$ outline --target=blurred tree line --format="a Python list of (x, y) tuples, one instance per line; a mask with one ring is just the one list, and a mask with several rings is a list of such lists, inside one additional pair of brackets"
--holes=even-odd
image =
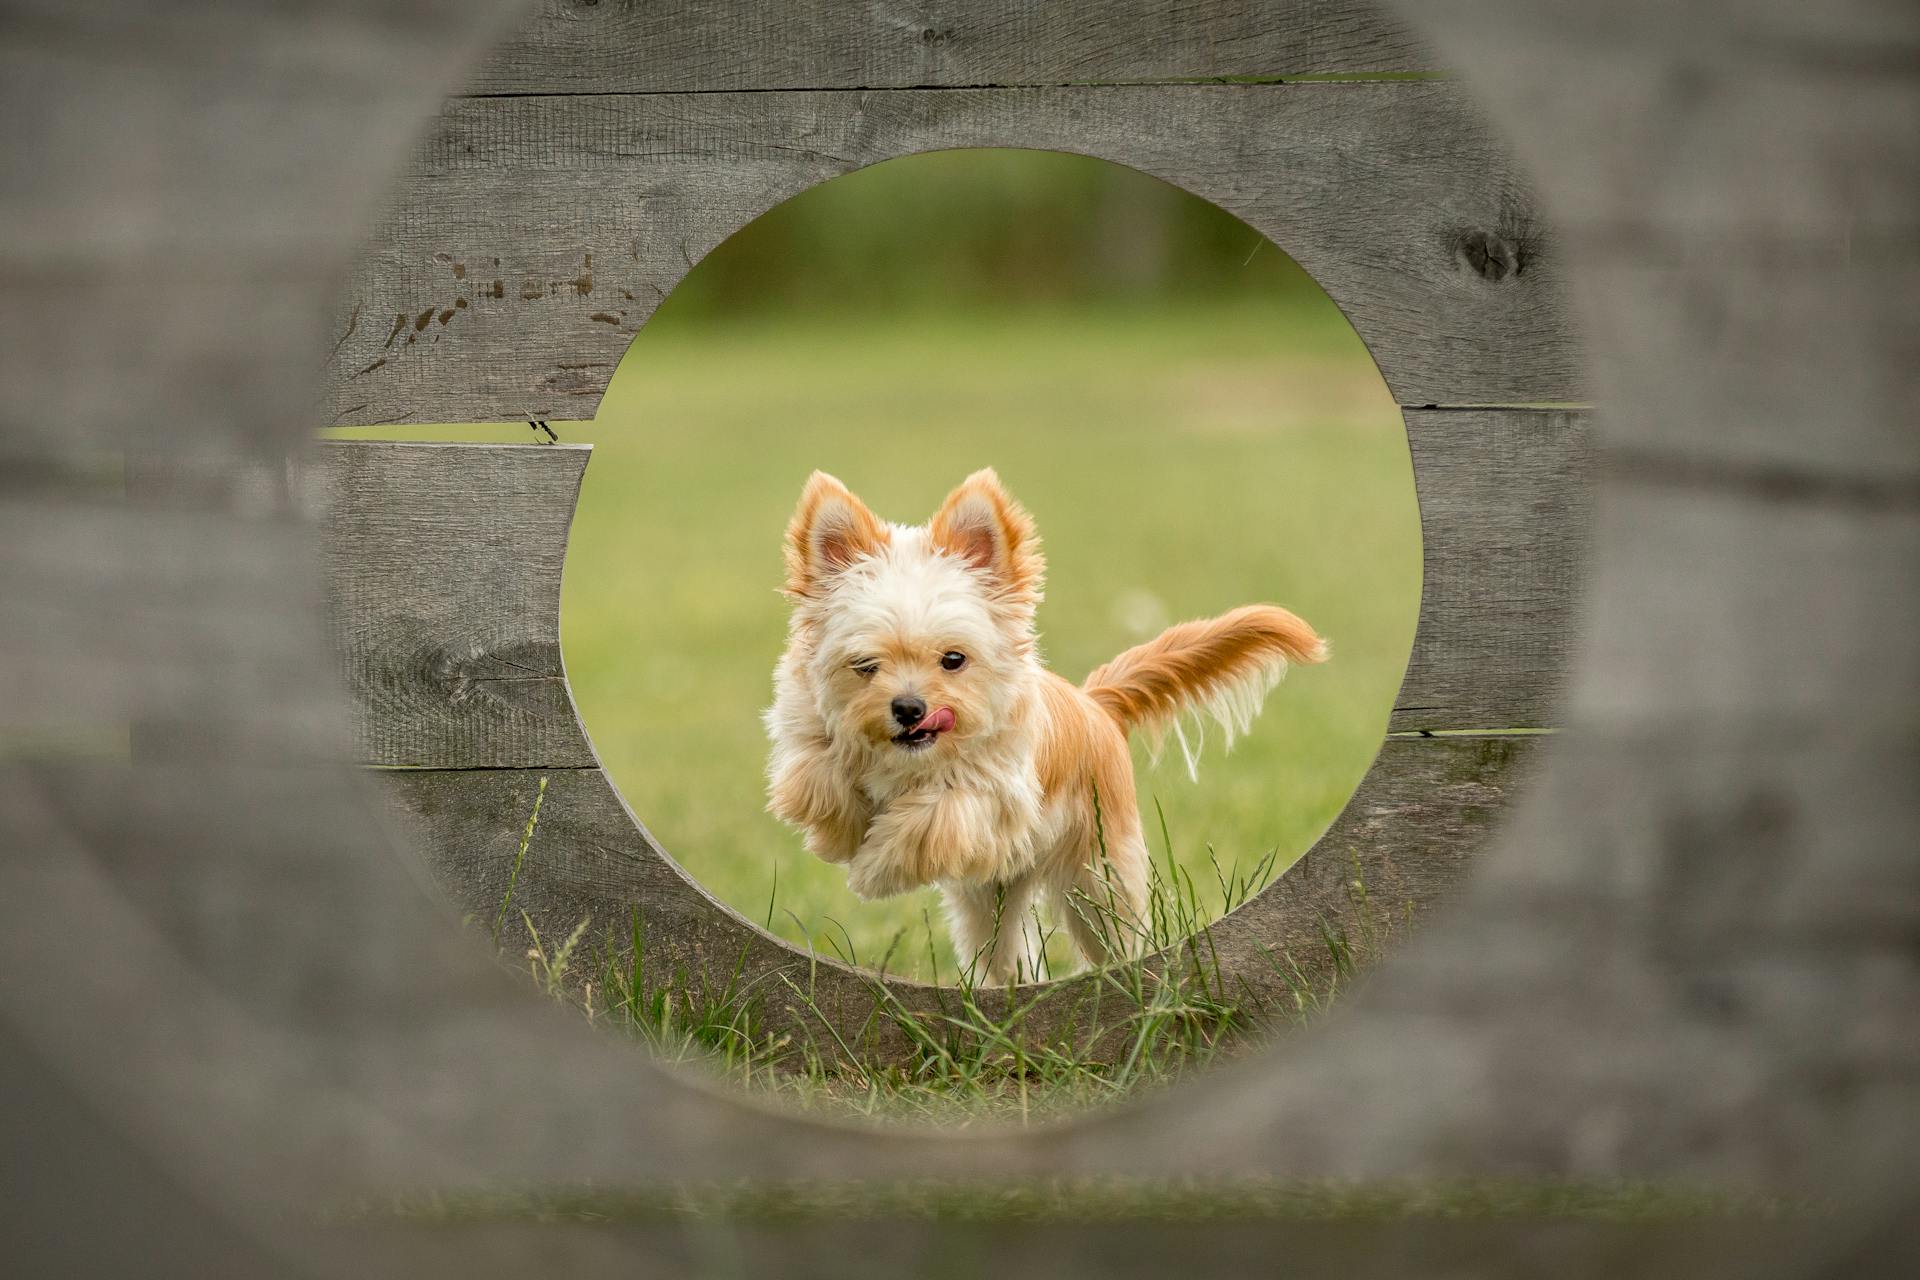
[(1088, 157), (1022, 150), (961, 150), (898, 158), (834, 180), (795, 197), (748, 225), (706, 259), (673, 294), (672, 307), (684, 321), (782, 310), (827, 312), (848, 307), (902, 309), (1042, 304), (1065, 300), (1118, 304), (1192, 296), (1221, 301), (1236, 297), (1318, 293), (1318, 288), (1293, 262), (1246, 224), (1210, 203), (1142, 173)]

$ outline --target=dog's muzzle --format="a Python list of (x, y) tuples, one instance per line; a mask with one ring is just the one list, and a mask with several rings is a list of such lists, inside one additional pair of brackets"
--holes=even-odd
[(894, 743), (910, 748), (923, 748), (932, 744), (940, 734), (952, 730), (955, 725), (955, 715), (950, 708), (942, 706), (928, 712), (893, 738)]

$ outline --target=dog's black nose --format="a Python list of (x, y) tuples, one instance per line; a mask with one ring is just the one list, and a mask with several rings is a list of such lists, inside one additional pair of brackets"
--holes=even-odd
[(924, 701), (916, 697), (902, 695), (894, 698), (890, 704), (893, 717), (904, 729), (910, 729), (924, 719), (927, 713), (927, 707)]

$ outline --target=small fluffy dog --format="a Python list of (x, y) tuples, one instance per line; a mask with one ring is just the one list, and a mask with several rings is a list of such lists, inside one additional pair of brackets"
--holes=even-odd
[(786, 535), (786, 591), (793, 603), (789, 644), (775, 671), (775, 701), (764, 717), (771, 739), (770, 810), (800, 830), (811, 853), (847, 868), (850, 887), (864, 899), (884, 898), (935, 883), (945, 892), (960, 961), (993, 984), (1041, 976), (1037, 903), (1050, 898), (1084, 962), (1135, 952), (1144, 936), (1149, 870), (1127, 741), (1129, 730), (1164, 731), (1191, 709), (1211, 712), (1231, 734), (1245, 729), (1289, 664), (1322, 662), (1327, 646), (1300, 617), (1272, 605), (1244, 606), (1215, 619), (1179, 624), (1097, 669), (1079, 688), (1046, 669), (1037, 650), (1034, 620), (1045, 568), (1032, 520), (987, 469), (966, 478), (924, 527), (882, 522), (837, 479), (816, 471), (807, 484)]

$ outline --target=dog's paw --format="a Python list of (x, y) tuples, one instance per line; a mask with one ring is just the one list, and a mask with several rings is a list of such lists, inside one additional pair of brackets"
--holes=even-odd
[(929, 859), (932, 882), (944, 884), (948, 883), (975, 886), (990, 885), (998, 879), (1006, 864), (998, 851), (990, 846), (975, 845), (943, 850), (938, 857)]
[(954, 882), (971, 885), (989, 885), (1023, 874), (1032, 867), (1033, 853), (1030, 841), (1009, 836), (1001, 832), (985, 832), (979, 839), (942, 850), (937, 858), (929, 858), (929, 864), (935, 873), (931, 878), (943, 882)]
[(841, 824), (822, 823), (805, 829), (804, 845), (807, 850), (822, 861), (836, 865), (848, 863), (856, 857), (864, 832)]
[(898, 859), (871, 851), (863, 851), (855, 856), (849, 865), (847, 886), (862, 900), (871, 901), (898, 896), (921, 887), (921, 883), (907, 873)]

